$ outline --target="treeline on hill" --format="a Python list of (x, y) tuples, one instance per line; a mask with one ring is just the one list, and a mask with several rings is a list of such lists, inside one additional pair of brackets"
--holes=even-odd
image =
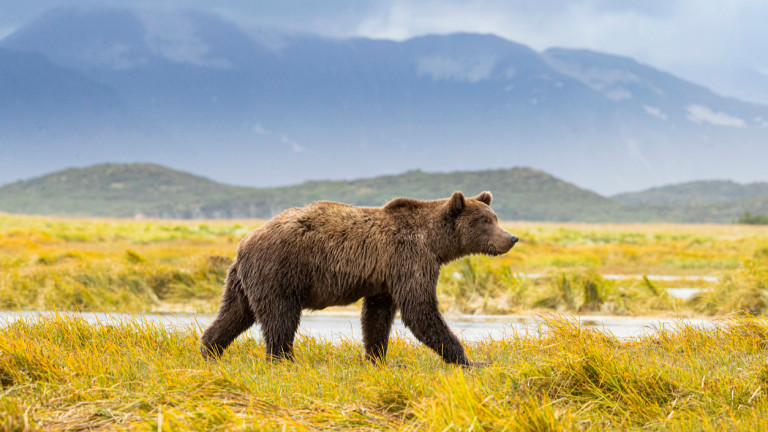
[(494, 208), (503, 219), (516, 220), (607, 222), (643, 222), (656, 221), (677, 222), (752, 223), (742, 217), (748, 212), (753, 219), (768, 215), (768, 184), (741, 185), (733, 182), (696, 182), (606, 197), (558, 179), (544, 172), (529, 168), (521, 168), (443, 173), (411, 171), (402, 174), (349, 181), (309, 181), (299, 185), (271, 188), (255, 188), (221, 184), (206, 178), (152, 164), (104, 164), (83, 168), (73, 168), (0, 187), (0, 212), (53, 215), (167, 218), (268, 218), (289, 207), (302, 206), (317, 200), (329, 200), (367, 206), (379, 206), (396, 197), (404, 196), (420, 199), (437, 199), (447, 197), (457, 189), (470, 196), (487, 189), (494, 193)]
[(749, 212), (746, 212), (740, 216), (735, 222), (739, 224), (756, 225), (768, 225), (768, 215), (754, 215)]

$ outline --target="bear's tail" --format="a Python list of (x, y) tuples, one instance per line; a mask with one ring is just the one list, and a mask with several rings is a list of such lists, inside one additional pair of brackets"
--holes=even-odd
[(255, 318), (242, 285), (242, 281), (238, 274), (238, 264), (236, 260), (228, 269), (223, 293), (217, 317), (204, 333), (201, 340), (201, 353), (207, 357), (218, 357), (232, 342), (235, 338), (254, 324)]

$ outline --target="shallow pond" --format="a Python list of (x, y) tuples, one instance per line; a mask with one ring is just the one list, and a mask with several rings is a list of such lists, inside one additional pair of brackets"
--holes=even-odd
[[(528, 332), (537, 332), (540, 327), (544, 325), (542, 317), (509, 315), (507, 316), (475, 316), (447, 317), (447, 321), (452, 330), (464, 341), (476, 341), (490, 338), (495, 339), (507, 338)], [(662, 327), (670, 328), (680, 322), (699, 327), (713, 328), (717, 322), (706, 319), (683, 319), (652, 317), (578, 316), (563, 315), (574, 320), (579, 320), (582, 326), (596, 328), (620, 338), (630, 338), (651, 333)], [(343, 339), (362, 339), (362, 333), (358, 315), (352, 313), (347, 314), (308, 313), (303, 316), (299, 331), (301, 335), (337, 341)], [(107, 325), (134, 317), (172, 329), (188, 329), (195, 326), (206, 328), (215, 316), (203, 314), (142, 314), (70, 313), (81, 317), (91, 324)], [(55, 312), (0, 312), (0, 328), (20, 319), (33, 319), (40, 316), (52, 316)], [(415, 339), (398, 318), (395, 322), (394, 331), (404, 338)], [(254, 326), (248, 334), (259, 338), (259, 326)]]

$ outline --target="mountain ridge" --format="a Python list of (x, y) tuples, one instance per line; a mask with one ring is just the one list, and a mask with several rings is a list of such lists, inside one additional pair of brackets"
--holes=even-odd
[[(768, 158), (768, 107), (719, 96), (704, 88), (626, 58), (580, 50), (555, 49), (541, 52), (494, 35), (461, 34), (424, 36), (403, 41), (364, 39), (330, 39), (309, 35), (271, 35), (256, 37), (223, 18), (199, 12), (168, 13), (125, 9), (93, 8), (55, 12), (24, 26), (0, 41), (0, 47), (42, 55), (55, 67), (66, 67), (116, 93), (130, 111), (117, 126), (81, 111), (55, 116), (69, 129), (52, 133), (51, 116), (31, 115), (27, 125), (0, 119), (0, 127), (16, 138), (0, 142), (7, 157), (0, 160), (0, 183), (73, 165), (147, 160), (239, 184), (280, 185), (316, 178), (356, 178), (421, 168), (428, 171), (479, 170), (495, 166), (533, 166), (607, 195), (706, 176), (751, 181), (763, 177), (762, 160)], [(13, 88), (30, 94), (42, 84), (39, 75), (27, 74), (14, 81)], [(72, 105), (66, 94), (54, 92), (57, 107)], [(58, 158), (35, 160), (37, 154), (55, 153)], [(104, 130), (120, 130), (106, 137)], [(11, 65), (0, 63), (0, 73)]]

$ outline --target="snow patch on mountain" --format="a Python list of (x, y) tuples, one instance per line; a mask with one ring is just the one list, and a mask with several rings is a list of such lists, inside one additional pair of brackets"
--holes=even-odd
[(615, 101), (627, 100), (632, 98), (632, 93), (620, 85), (625, 84), (637, 83), (641, 80), (635, 75), (626, 71), (616, 70), (601, 70), (577, 69), (570, 75), (586, 84), (591, 88), (599, 92), (609, 99)]
[[(498, 56), (492, 55), (477, 56), (470, 58), (458, 58), (438, 55), (419, 58), (417, 61), (417, 74), (420, 76), (429, 76), (436, 81), (445, 80), (474, 83), (490, 78), (498, 60)], [(514, 76), (514, 69), (512, 73)]]
[(642, 81), (638, 76), (625, 70), (611, 69), (587, 68), (573, 62), (550, 58), (550, 63), (558, 69), (558, 71), (579, 81), (580, 81), (609, 99), (613, 101), (618, 101), (627, 100), (632, 98), (632, 93), (623, 86), (626, 84), (637, 84)]
[(747, 126), (745, 121), (738, 117), (733, 116), (723, 112), (717, 112), (707, 107), (700, 105), (690, 105), (686, 107), (688, 112), (687, 119), (692, 122), (698, 124), (708, 123), (713, 125), (720, 126), (743, 128)]

